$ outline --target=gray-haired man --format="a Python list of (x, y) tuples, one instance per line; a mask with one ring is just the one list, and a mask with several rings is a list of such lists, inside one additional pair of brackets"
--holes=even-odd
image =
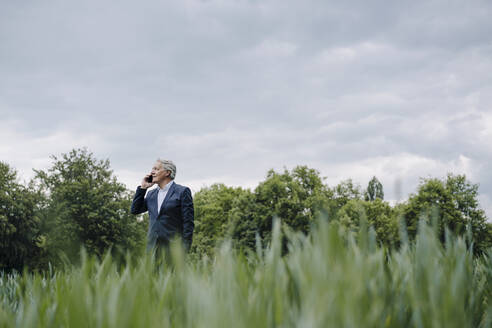
[[(172, 161), (158, 159), (155, 163), (150, 174), (146, 175), (137, 189), (131, 207), (132, 214), (139, 214), (148, 211), (150, 220), (148, 232), (148, 240), (147, 247), (149, 250), (154, 248), (167, 247), (170, 241), (173, 237), (178, 236), (182, 238), (185, 250), (189, 250), (191, 246), (194, 227), (194, 210), (191, 192), (189, 188), (175, 183), (176, 167)], [(155, 185), (159, 187), (149, 191), (145, 197), (147, 189)]]

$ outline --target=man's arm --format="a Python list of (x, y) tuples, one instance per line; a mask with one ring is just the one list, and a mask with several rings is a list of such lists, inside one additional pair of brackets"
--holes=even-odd
[(193, 233), (194, 227), (194, 209), (192, 196), (190, 188), (185, 188), (185, 189), (181, 197), (181, 207), (183, 222), (183, 240), (186, 252), (190, 249), (192, 242)]
[(131, 205), (131, 213), (134, 214), (140, 214), (146, 212), (148, 209), (145, 200), (146, 189), (142, 188), (139, 186), (136, 191), (133, 201)]

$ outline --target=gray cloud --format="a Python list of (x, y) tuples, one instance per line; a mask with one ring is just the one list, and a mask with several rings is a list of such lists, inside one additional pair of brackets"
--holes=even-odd
[(0, 99), (1, 129), (0, 156), (29, 178), (31, 169), (49, 166), (49, 155), (69, 151), (72, 147), (88, 146), (98, 157), (110, 159), (116, 172), (129, 187), (135, 185), (157, 156), (172, 158), (178, 163), (180, 180), (198, 190), (202, 185), (219, 182), (251, 187), (264, 177), (267, 170), (306, 164), (319, 169), (331, 185), (351, 176), (363, 185), (375, 174), (383, 180), (389, 198), (396, 199), (395, 181), (402, 181), (403, 196), (415, 190), (419, 177), (442, 176), (449, 171), (466, 174), (474, 182), (479, 183), (483, 205), (492, 217), (492, 149), (490, 145), (492, 134), (492, 40), (490, 36), (492, 5), (487, 1), (415, 1), (411, 2), (363, 1), (330, 2), (322, 1), (148, 1), (144, 3), (92, 1), (77, 3), (59, 1), (30, 1), (0, 3)]

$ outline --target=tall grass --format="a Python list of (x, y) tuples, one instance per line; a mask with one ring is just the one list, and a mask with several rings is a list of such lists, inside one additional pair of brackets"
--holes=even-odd
[[(277, 222), (274, 227), (271, 245), (264, 249), (259, 245), (257, 252), (246, 256), (235, 253), (227, 243), (222, 246), (213, 260), (205, 258), (198, 261), (185, 261), (178, 247), (172, 249), (172, 264), (159, 265), (149, 256), (142, 257), (135, 263), (121, 267), (107, 255), (101, 262), (84, 256), (81, 266), (64, 271), (41, 274), (4, 275), (0, 277), (0, 327), (255, 327), (488, 327), (492, 326), (492, 251), (480, 258), (473, 258), (472, 251), (462, 238), (449, 238), (445, 246), (441, 245), (432, 228), (422, 225), (415, 243), (404, 243), (399, 250), (389, 251), (376, 245), (374, 231), (364, 228), (356, 235), (347, 234), (336, 224), (322, 221), (317, 229), (308, 237), (283, 230)], [(287, 236), (289, 252), (283, 257), (283, 235)]]

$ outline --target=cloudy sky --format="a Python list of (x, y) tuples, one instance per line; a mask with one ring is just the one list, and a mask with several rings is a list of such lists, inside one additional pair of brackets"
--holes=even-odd
[(480, 184), (481, 205), (492, 218), (492, 4), (490, 0), (381, 1), (351, 0), (347, 1), (231, 0), (128, 1), (0, 0), (0, 158), (17, 169), (22, 179), (30, 179), (33, 170), (50, 167), (50, 154), (59, 155), (77, 147), (86, 147), (101, 159), (108, 158), (119, 179), (133, 189), (158, 157), (173, 159), (178, 167), (177, 182), (190, 186), (195, 191), (216, 181), (235, 186), (255, 187), (270, 168), (280, 170), (302, 164), (319, 170), (330, 186), (350, 177), (364, 187), (374, 174), (383, 182), (387, 200), (403, 199), (416, 190), (420, 177), (443, 177), (447, 172), (464, 173), (472, 182)]

